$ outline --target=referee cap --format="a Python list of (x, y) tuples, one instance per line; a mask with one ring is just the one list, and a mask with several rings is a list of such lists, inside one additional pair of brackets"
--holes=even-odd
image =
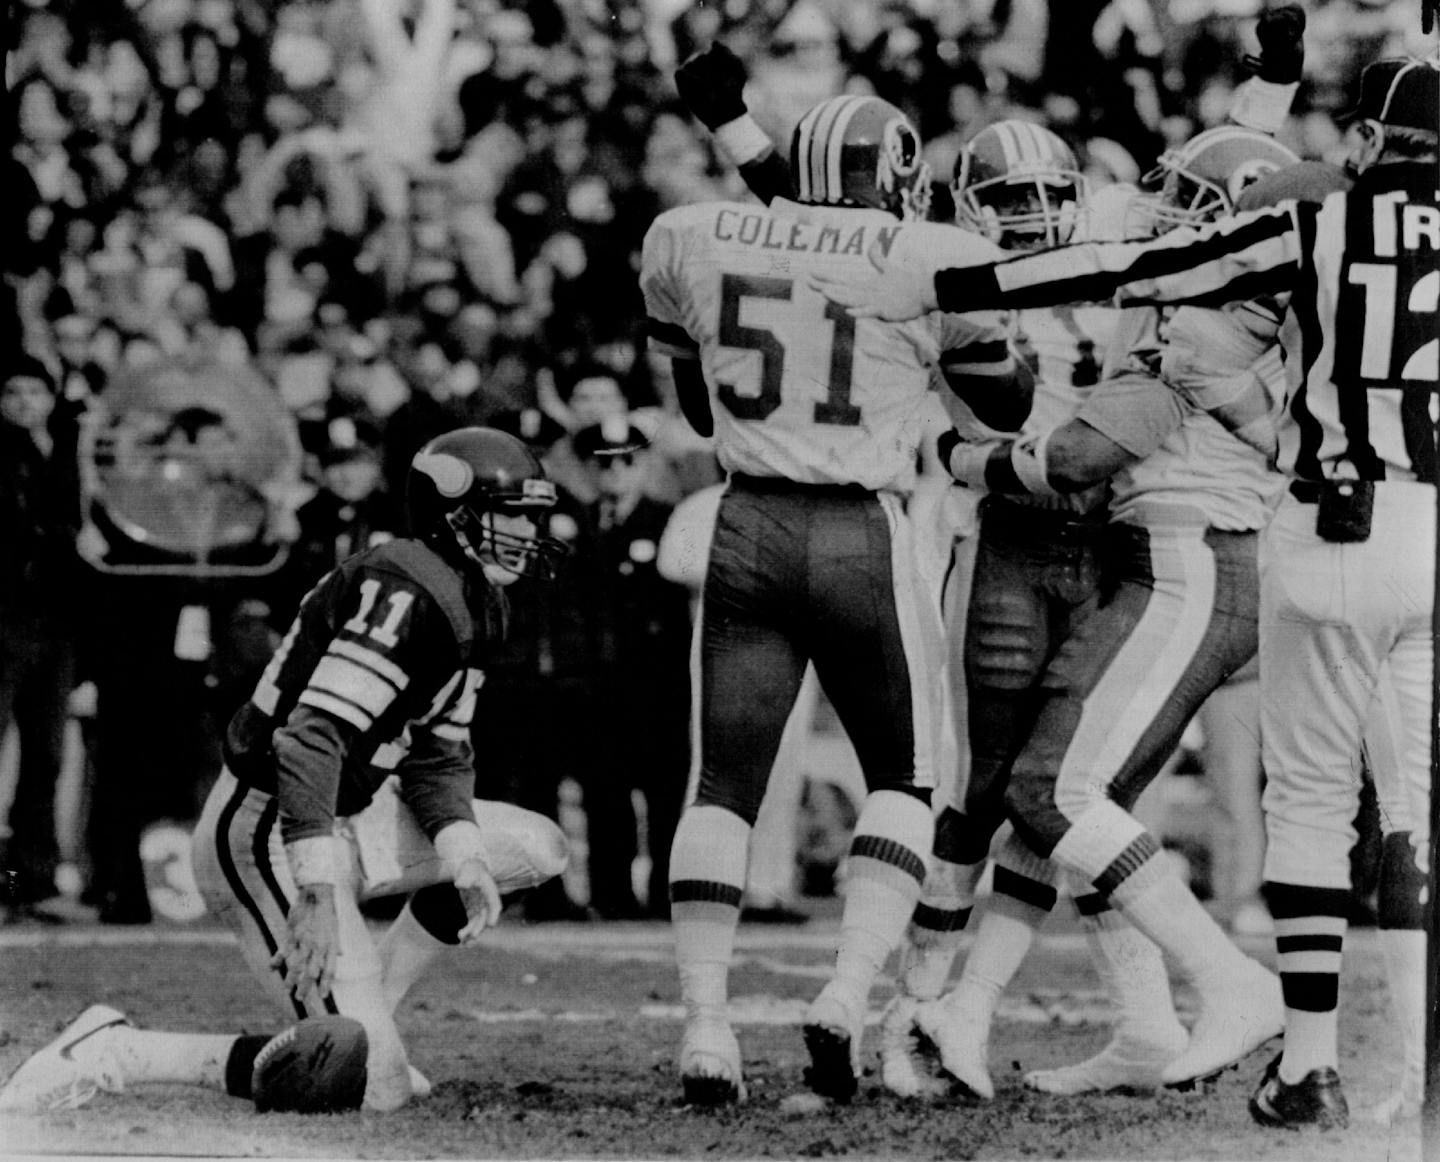
[(1362, 73), (1359, 103), (1346, 119), (1371, 119), (1386, 125), (1432, 132), (1440, 131), (1440, 70), (1435, 63), (1414, 58), (1388, 58), (1371, 63)]

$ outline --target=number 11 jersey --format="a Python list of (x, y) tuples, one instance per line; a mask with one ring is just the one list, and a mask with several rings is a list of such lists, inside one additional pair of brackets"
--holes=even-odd
[(644, 241), (641, 278), (651, 350), (678, 360), (699, 360), (711, 397), (719, 462), (729, 472), (815, 484), (849, 484), (908, 493), (913, 485), (925, 396), (938, 370), (967, 375), (1007, 375), (1014, 366), (1003, 312), (937, 313), (902, 324), (854, 318), (809, 286), (808, 275), (870, 265), (870, 254), (925, 268), (991, 261), (1004, 255), (987, 240), (954, 227), (931, 223), (904, 223), (885, 211), (865, 208), (812, 206), (777, 200), (768, 207), (739, 203), (707, 203), (668, 210), (654, 221)]

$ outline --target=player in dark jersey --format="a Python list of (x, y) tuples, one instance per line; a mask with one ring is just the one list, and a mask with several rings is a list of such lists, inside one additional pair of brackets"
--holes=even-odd
[[(567, 856), (563, 833), (545, 817), (504, 803), (476, 800), (470, 722), (488, 654), (506, 630), (505, 585), (550, 568), (562, 547), (538, 531), (557, 494), (534, 455), (518, 439), (493, 429), (465, 428), (433, 439), (412, 460), (407, 499), (412, 535), (361, 552), (327, 574), (309, 594), (248, 703), (233, 717), (225, 742), (226, 764), (197, 825), (193, 846), (196, 878), (210, 910), (236, 932), (246, 961), (284, 1013), (303, 1019), (338, 1013), (362, 1024), (368, 1040), (364, 1105), (389, 1110), (428, 1090), (428, 1082), (410, 1067), (394, 1021), (393, 1010), (426, 966), (447, 946), (470, 942), (499, 917), (502, 894), (533, 887), (562, 872)], [(196, 1082), (243, 1092), (250, 1074), (235, 1058), (259, 1051), (254, 1039), (133, 1030), (116, 1011), (97, 1006), (82, 1017), (85, 1052), (37, 1054), (0, 1093), (0, 1104), (40, 1109), (128, 1081)], [(362, 898), (406, 894), (404, 910), (377, 943), (357, 907)]]

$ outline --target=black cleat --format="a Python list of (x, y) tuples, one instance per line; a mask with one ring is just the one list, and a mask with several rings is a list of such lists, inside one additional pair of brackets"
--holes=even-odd
[(1330, 1067), (1312, 1070), (1300, 1081), (1292, 1085), (1281, 1081), (1278, 1072), (1281, 1057), (1277, 1056), (1268, 1065), (1255, 1092), (1249, 1102), (1249, 1110), (1255, 1121), (1265, 1126), (1295, 1129), (1311, 1126), (1321, 1129), (1339, 1129), (1348, 1126), (1348, 1106), (1338, 1073)]
[(682, 1079), (683, 1096), (684, 1104), (692, 1106), (715, 1107), (738, 1103), (742, 1097), (739, 1087), (729, 1078), (710, 1076), (687, 1076)]
[(806, 1024), (803, 1029), (804, 1039), (811, 1058), (811, 1065), (804, 1070), (804, 1081), (813, 1092), (837, 1102), (848, 1103), (857, 1092), (858, 1083), (852, 1063), (851, 1038), (838, 1030), (818, 1024)]

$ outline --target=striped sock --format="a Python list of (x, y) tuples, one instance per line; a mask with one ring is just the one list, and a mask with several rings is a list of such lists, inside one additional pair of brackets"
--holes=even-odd
[(929, 806), (910, 795), (892, 791), (876, 791), (866, 797), (846, 863), (845, 897), (834, 981), (856, 1007), (865, 1004), (874, 981), (892, 951), (899, 945), (927, 874), (924, 853), (930, 851), (933, 839), (933, 817)]
[(980, 920), (973, 945), (961, 977), (970, 1001), (967, 1011), (973, 1020), (977, 1015), (975, 1001), (983, 1002), (987, 1027), (998, 999), (1019, 969), (1034, 940), (1035, 933), (1052, 910), (1057, 898), (1055, 884), (1059, 870), (1048, 860), (1037, 855), (1012, 833), (995, 857), (994, 892)]
[(689, 1019), (705, 1016), (726, 1020), (727, 982), (746, 874), (750, 825), (726, 808), (701, 804), (686, 808), (673, 840), (670, 869), (671, 918), (683, 999)]
[(941, 994), (973, 911), (977, 887), (985, 869), (991, 834), (953, 807), (946, 806), (936, 821), (931, 863), (919, 902), (915, 907), (902, 951), (900, 972), (905, 994), (918, 999), (935, 999)]
[(1053, 858), (1110, 897), (1111, 904), (1173, 959), (1181, 974), (1198, 990), (1213, 996), (1223, 992), (1234, 981), (1234, 974), (1253, 970), (1256, 966), (1232, 942), (1161, 855), (1160, 844), (1135, 818), (1114, 802), (1104, 801), (1091, 807), (1078, 817), (1053, 849)]
[(425, 889), (411, 898), (379, 942), (378, 951), (380, 959), (383, 997), (392, 1014), (404, 997), (428, 967), (445, 949), (458, 943), (453, 935), (447, 941), (439, 932), (457, 933), (465, 922), (463, 904), (460, 908), (459, 925), (437, 923), (439, 917), (432, 914), (430, 903), (434, 898), (459, 900), (452, 886), (447, 884), (448, 894), (432, 893)]
[(1350, 890), (1268, 882), (1262, 888), (1274, 919), (1278, 967), (1285, 1004), (1285, 1039), (1279, 1077), (1288, 1084), (1296, 1083), (1313, 1069), (1338, 1066), (1338, 1004), (1339, 978), (1350, 897)]

